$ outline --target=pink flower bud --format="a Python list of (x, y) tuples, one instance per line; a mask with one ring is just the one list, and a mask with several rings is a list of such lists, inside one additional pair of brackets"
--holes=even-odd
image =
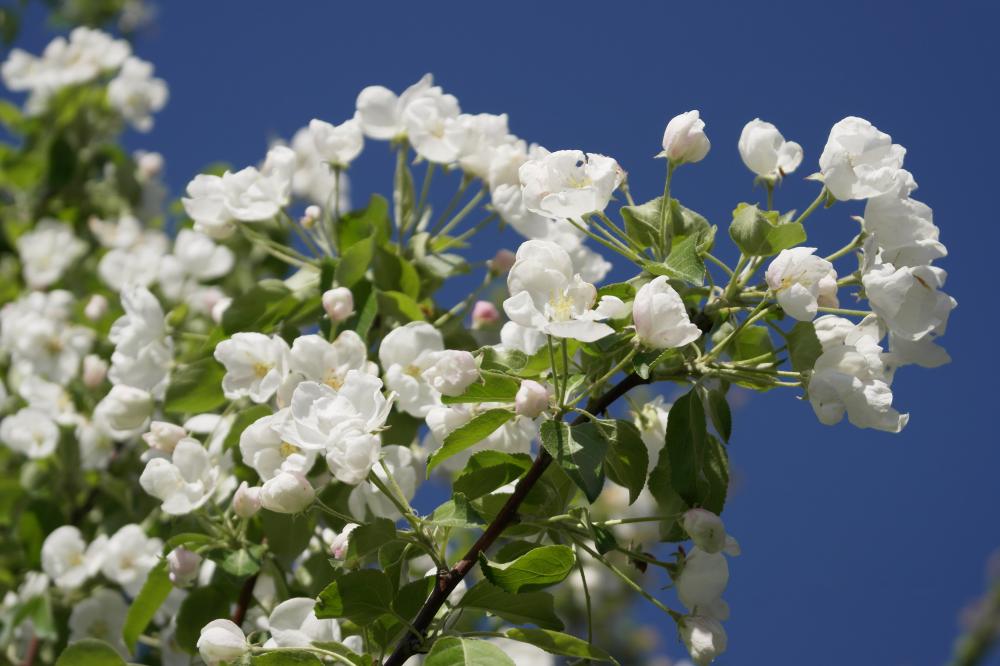
[(480, 300), (475, 303), (472, 312), (472, 326), (475, 329), (491, 325), (499, 321), (500, 317), (497, 307), (491, 301)]
[(82, 375), (82, 380), (85, 386), (90, 389), (94, 389), (102, 384), (106, 376), (108, 369), (108, 362), (95, 354), (89, 354), (83, 358)]
[(337, 559), (343, 559), (346, 555), (350, 534), (360, 525), (353, 523), (348, 523), (338, 535), (334, 537), (330, 545), (330, 550), (333, 557)]
[(530, 418), (536, 418), (546, 409), (550, 406), (550, 393), (546, 386), (532, 380), (523, 380), (515, 397), (515, 411), (518, 415)]
[(489, 269), (495, 274), (499, 275), (506, 274), (514, 264), (516, 257), (514, 253), (507, 249), (500, 249), (489, 263)]
[(322, 296), (322, 304), (324, 309), (332, 322), (338, 323), (344, 321), (354, 313), (354, 302), (352, 293), (345, 287), (336, 287), (325, 292)]
[(108, 302), (106, 298), (99, 294), (94, 294), (88, 301), (84, 309), (85, 316), (91, 321), (96, 321), (102, 318), (106, 313), (108, 309)]
[(183, 547), (177, 547), (167, 555), (168, 574), (171, 581), (176, 587), (186, 587), (196, 580), (202, 560), (201, 556)]
[(261, 508), (261, 487), (250, 487), (246, 481), (243, 481), (234, 494), (232, 502), (232, 508), (235, 514), (242, 518), (249, 518), (256, 514)]

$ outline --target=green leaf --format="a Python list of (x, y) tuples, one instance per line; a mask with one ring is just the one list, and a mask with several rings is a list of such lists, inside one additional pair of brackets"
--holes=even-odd
[(618, 662), (605, 651), (578, 638), (564, 633), (542, 629), (522, 628), (515, 628), (507, 631), (506, 635), (511, 639), (531, 644), (552, 654), (571, 657), (616, 663)]
[(137, 640), (146, 628), (173, 588), (166, 567), (166, 561), (162, 560), (155, 566), (150, 571), (143, 586), (129, 607), (122, 633), (123, 638), (130, 652), (134, 652)]
[[(391, 223), (389, 217), (389, 205), (387, 200), (379, 194), (373, 194), (370, 198), (366, 207), (362, 209), (343, 214), (335, 226), (337, 237), (338, 247), (342, 253), (356, 243), (372, 236), (373, 232), (376, 245), (384, 244), (391, 236)], [(323, 283), (323, 289), (329, 288), (329, 283)]]
[(360, 559), (378, 551), (381, 546), (397, 538), (394, 522), (385, 518), (377, 518), (370, 523), (359, 526), (352, 532), (348, 544), (346, 560)]
[(212, 411), (226, 402), (221, 385), (225, 370), (214, 358), (208, 357), (180, 367), (171, 373), (170, 383), (166, 393), (163, 407), (165, 411), (175, 413), (203, 413)]
[(798, 372), (804, 372), (812, 370), (818, 357), (822, 354), (822, 346), (816, 334), (813, 322), (797, 322), (786, 335), (790, 361), (794, 370)]
[(194, 654), (198, 651), (196, 645), (202, 628), (211, 621), (218, 619), (226, 619), (230, 617), (230, 607), (232, 600), (216, 585), (207, 587), (195, 588), (189, 592), (182, 602), (177, 615), (177, 627), (175, 636), (178, 644), (187, 654)]
[(700, 501), (702, 507), (717, 514), (721, 514), (728, 494), (729, 480), (729, 468), (728, 455), (723, 444), (715, 437), (709, 435), (707, 444), (703, 466), (704, 481)]
[(624, 222), (626, 231), (631, 239), (635, 241), (644, 249), (651, 247), (657, 244), (660, 233), (659, 229), (662, 197), (658, 197), (641, 205), (635, 206), (623, 206), (620, 210), (620, 214)]
[(670, 410), (670, 418), (668, 419), (665, 452), (668, 456), (671, 469), (671, 485), (687, 504), (694, 505), (698, 503), (698, 482), (702, 461), (707, 444), (707, 430), (704, 408), (694, 388), (674, 403)]
[(520, 387), (520, 381), (513, 377), (497, 372), (484, 370), (480, 372), (481, 380), (470, 385), (465, 392), (458, 396), (442, 396), (442, 403), (447, 404), (493, 402), (513, 402)]
[(483, 640), (452, 637), (445, 637), (437, 640), (424, 661), (424, 666), (516, 666), (514, 661), (509, 658), (499, 647)]
[(773, 346), (768, 328), (761, 325), (744, 326), (734, 340), (731, 347), (731, 356), (734, 361), (748, 361), (752, 359), (755, 364), (772, 363), (775, 359)]
[(542, 445), (560, 467), (583, 492), (590, 502), (595, 501), (604, 486), (604, 461), (608, 446), (607, 440), (593, 423), (587, 422), (571, 427), (566, 423), (549, 420), (543, 423), (540, 430)]
[(260, 570), (261, 560), (261, 554), (263, 550), (263, 546), (259, 545), (255, 545), (248, 548), (243, 548), (228, 553), (222, 562), (222, 568), (227, 572), (237, 577), (242, 578), (255, 574)]
[(345, 574), (326, 587), (319, 595), (315, 609), (317, 618), (323, 619), (334, 618), (346, 618), (360, 625), (369, 625), (382, 615), (392, 611), (393, 591), (389, 579), (383, 572), (372, 569), (362, 569)]
[(561, 630), (565, 626), (555, 613), (553, 596), (545, 592), (523, 592), (519, 594), (511, 594), (487, 581), (481, 581), (470, 588), (463, 596), (459, 604), (461, 608), (481, 610), (497, 616), (513, 624), (534, 624), (545, 629)]
[(174, 535), (168, 539), (164, 545), (164, 554), (179, 546), (198, 546), (216, 542), (216, 538), (205, 534), (192, 532), (187, 532)]
[(315, 522), (308, 514), (294, 515), (281, 514), (265, 510), (259, 513), (263, 533), (267, 539), (268, 551), (280, 560), (284, 565), (290, 565), (307, 547), (314, 532)]
[(420, 278), (414, 266), (405, 259), (383, 247), (378, 247), (375, 249), (373, 270), (374, 282), (377, 288), (383, 291), (399, 291), (414, 299), (419, 298), (420, 288)]
[(705, 266), (699, 251), (701, 237), (697, 235), (686, 236), (680, 243), (673, 246), (670, 253), (662, 265), (666, 275), (700, 287), (704, 280)]
[(279, 651), (255, 655), (252, 656), (250, 662), (254, 666), (321, 666), (324, 662), (317, 657), (314, 653), (306, 651), (292, 651), (284, 649)]
[(456, 493), (453, 498), (438, 506), (431, 515), (429, 519), (434, 525), (445, 527), (472, 529), (482, 527), (483, 520), (461, 493)]
[[(660, 451), (658, 462), (651, 472), (648, 482), (648, 487), (657, 504), (660, 514), (668, 516), (679, 515), (690, 508), (673, 487), (671, 466), (667, 448), (663, 447)], [(681, 541), (688, 538), (676, 519), (669, 519), (660, 523), (660, 535), (662, 541)]]
[(102, 641), (91, 638), (86, 638), (75, 642), (67, 647), (55, 662), (56, 666), (125, 666), (126, 663), (115, 649), (110, 645)]
[(767, 237), (772, 227), (758, 206), (740, 203), (733, 213), (733, 219), (729, 229), (730, 236), (742, 253), (748, 256), (765, 256), (769, 254), (771, 247)]
[(428, 474), (439, 464), (448, 458), (482, 441), (516, 415), (510, 409), (495, 408), (486, 411), (474, 417), (470, 421), (451, 432), (445, 439), (442, 446), (431, 454), (427, 467)]
[(373, 260), (374, 250), (374, 239), (370, 237), (353, 244), (344, 251), (335, 271), (335, 279), (339, 286), (351, 287), (363, 279)]
[(785, 249), (800, 245), (806, 242), (807, 236), (804, 228), (801, 223), (789, 223), (776, 226), (769, 231), (767, 236), (771, 251), (770, 254), (775, 254)]
[(633, 423), (622, 420), (601, 420), (597, 423), (609, 443), (605, 461), (605, 467), (608, 477), (614, 482), (629, 490), (629, 504), (634, 503), (645, 486), (649, 465), (649, 455), (638, 429)]
[(278, 322), (295, 309), (298, 303), (286, 285), (280, 280), (267, 279), (259, 282), (241, 296), (237, 296), (225, 311), (222, 318), (222, 329), (228, 335), (243, 331), (270, 332)]
[(488, 450), (474, 453), (452, 483), (453, 491), (464, 494), (469, 500), (474, 500), (521, 477), (531, 467), (532, 459), (528, 454), (510, 454), (497, 451)]
[(705, 408), (711, 420), (716, 432), (728, 443), (732, 432), (732, 417), (730, 408), (725, 395), (718, 389), (705, 390), (702, 395)]
[(379, 312), (388, 319), (403, 324), (413, 321), (425, 321), (426, 317), (418, 302), (406, 294), (396, 291), (377, 291), (378, 307)]
[(503, 563), (491, 562), (481, 552), (480, 563), (485, 578), (505, 591), (514, 593), (535, 591), (563, 581), (572, 571), (576, 562), (575, 554), (572, 548), (562, 545), (549, 545), (536, 548), (510, 562)]

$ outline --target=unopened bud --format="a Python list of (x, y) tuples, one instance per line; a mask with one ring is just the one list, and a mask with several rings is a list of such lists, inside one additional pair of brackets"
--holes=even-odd
[(197, 579), (202, 560), (201, 556), (181, 546), (174, 549), (167, 556), (168, 574), (171, 581), (176, 587), (187, 587)]
[(304, 475), (296, 472), (279, 472), (277, 475), (265, 482), (260, 492), (260, 502), (263, 507), (273, 512), (287, 514), (296, 514), (305, 510), (313, 501), (315, 497), (315, 491)]
[(108, 302), (106, 298), (99, 294), (94, 294), (88, 301), (84, 309), (84, 315), (91, 321), (96, 321), (102, 318), (108, 312)]
[(472, 314), (472, 325), (474, 329), (480, 328), (494, 324), (499, 321), (500, 317), (497, 307), (490, 301), (481, 300), (474, 303)]
[(337, 323), (344, 321), (352, 315), (354, 311), (354, 300), (351, 291), (345, 287), (337, 287), (323, 292), (322, 299), (322, 306), (332, 322)]
[(537, 417), (550, 406), (550, 394), (547, 388), (540, 383), (532, 380), (523, 380), (515, 397), (515, 411), (518, 415), (533, 419)]
[(217, 324), (221, 324), (224, 313), (232, 303), (232, 298), (225, 297), (218, 300), (211, 308), (211, 316), (213, 321)]
[(256, 514), (261, 508), (261, 487), (250, 487), (246, 481), (243, 481), (237, 489), (234, 494), (232, 502), (232, 508), (235, 514), (241, 518), (249, 518)]
[(188, 435), (187, 431), (182, 427), (165, 421), (153, 421), (150, 425), (150, 431), (142, 435), (143, 439), (149, 447), (167, 455), (171, 454), (179, 441)]
[(513, 265), (516, 259), (515, 253), (507, 249), (500, 249), (495, 255), (493, 259), (489, 261), (489, 267), (491, 272), (497, 275), (502, 275), (508, 273)]
[(106, 376), (108, 369), (108, 362), (95, 354), (89, 354), (83, 358), (82, 373), (82, 380), (85, 386), (90, 389), (94, 389), (102, 384)]
[(330, 544), (330, 550), (333, 557), (337, 559), (343, 559), (346, 555), (350, 534), (360, 525), (353, 523), (346, 524), (341, 532), (333, 538)]

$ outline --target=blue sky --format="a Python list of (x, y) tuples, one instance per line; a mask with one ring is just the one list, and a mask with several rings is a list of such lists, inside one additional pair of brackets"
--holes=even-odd
[[(957, 611), (983, 590), (985, 561), (1000, 544), (998, 449), (994, 434), (997, 315), (991, 301), (998, 238), (996, 214), (998, 49), (994, 32), (1000, 13), (992, 2), (841, 2), (689, 3), (504, 2), (366, 3), (164, 2), (157, 27), (138, 41), (138, 54), (152, 61), (171, 87), (171, 100), (151, 134), (129, 136), (130, 145), (163, 151), (175, 194), (204, 165), (221, 159), (241, 166), (260, 160), (270, 137), (287, 137), (314, 116), (336, 123), (352, 114), (356, 93), (367, 84), (381, 83), (398, 91), (428, 71), (471, 112), (507, 112), (514, 133), (552, 149), (576, 148), (613, 155), (628, 171), (637, 200), (660, 194), (664, 163), (654, 160), (665, 122), (677, 112), (700, 108), (714, 147), (703, 163), (681, 169), (674, 181), (674, 195), (725, 230), (736, 202), (760, 198), (735, 149), (741, 126), (758, 115), (804, 146), (805, 162), (776, 194), (779, 209), (805, 208), (817, 189), (800, 178), (813, 171), (831, 125), (848, 114), (866, 117), (908, 149), (906, 164), (921, 185), (915, 196), (931, 205), (951, 256), (939, 263), (951, 273), (946, 290), (960, 301), (944, 341), (954, 363), (938, 370), (903, 369), (894, 383), (897, 407), (912, 414), (909, 427), (900, 436), (818, 424), (809, 406), (789, 391), (754, 397), (737, 409), (731, 453), (738, 483), (724, 517), (745, 553), (732, 562), (730, 652), (718, 663), (919, 666), (944, 663), (957, 632)], [(808, 220), (809, 241), (830, 252), (850, 239), (860, 206), (839, 205)], [(388, 150), (372, 143), (354, 174), (355, 202), (391, 185)], [(27, 27), (23, 45), (36, 52), (50, 38), (38, 23)], [(660, 621), (668, 646), (674, 639), (670, 622)], [(719, 254), (733, 256), (723, 233)], [(494, 242), (476, 250), (491, 255)]]

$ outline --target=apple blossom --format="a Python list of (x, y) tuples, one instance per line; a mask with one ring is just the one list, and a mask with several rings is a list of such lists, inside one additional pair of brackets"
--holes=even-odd
[(120, 593), (106, 588), (101, 588), (73, 606), (68, 622), (70, 634), (68, 639), (70, 644), (86, 638), (98, 639), (108, 644), (126, 659), (129, 655), (129, 651), (123, 641), (122, 634), (128, 611), (128, 606)]
[(116, 384), (94, 409), (95, 418), (102, 419), (115, 432), (117, 437), (126, 438), (145, 429), (154, 407), (153, 398), (149, 392), (130, 386)]
[(141, 526), (136, 524), (129, 524), (122, 527), (108, 539), (103, 552), (101, 570), (105, 578), (119, 584), (131, 597), (137, 595), (145, 582), (147, 574), (158, 562), (163, 543), (160, 539), (147, 537)]
[(65, 525), (54, 529), (46, 538), (41, 547), (41, 568), (57, 587), (66, 590), (72, 590), (80, 587), (101, 569), (107, 538), (102, 536), (96, 539), (88, 546), (77, 527), (70, 525)]
[(162, 109), (168, 99), (168, 88), (164, 80), (153, 77), (153, 64), (134, 57), (129, 57), (123, 64), (119, 73), (108, 85), (107, 95), (109, 104), (120, 112), (125, 119), (141, 132), (148, 132), (153, 126), (152, 114)]
[(91, 329), (73, 324), (70, 320), (74, 297), (65, 290), (54, 290), (49, 292), (34, 291), (4, 306), (0, 312), (0, 351), (10, 354), (10, 368), (23, 376), (38, 375), (63, 386), (78, 375), (82, 358), (90, 351), (94, 338), (94, 333)]
[(108, 312), (108, 300), (103, 295), (97, 294), (93, 294), (90, 298), (84, 308), (84, 313), (87, 318), (92, 321), (98, 321)]
[(744, 126), (738, 142), (739, 153), (745, 165), (759, 177), (767, 179), (781, 178), (795, 171), (802, 161), (803, 151), (798, 143), (786, 141), (782, 135), (773, 124), (763, 121), (758, 118), (751, 121)]
[[(532, 441), (537, 434), (537, 430), (531, 418), (526, 413), (508, 421), (477, 443), (441, 461), (440, 466), (449, 471), (460, 470), (474, 453), (487, 449), (503, 451), (509, 453), (530, 453)], [(427, 414), (426, 421), (429, 431), (425, 441), (425, 448), (433, 450), (441, 447), (449, 434), (488, 409), (504, 407), (502, 403), (487, 402), (473, 405), (459, 404), (434, 408)]]
[(508, 133), (508, 119), (506, 114), (497, 115), (483, 113), (479, 114), (462, 114), (445, 124), (445, 139), (456, 147), (459, 167), (467, 174), (482, 179), (487, 179), (490, 175), (496, 151), (502, 146), (512, 143), (517, 139)]
[(637, 341), (642, 345), (655, 349), (664, 349), (682, 347), (699, 339), (702, 335), (701, 330), (691, 322), (683, 301), (678, 293), (669, 284), (665, 276), (659, 276), (641, 287), (636, 293), (632, 308)]
[(544, 411), (550, 407), (551, 395), (550, 390), (545, 386), (533, 380), (522, 380), (515, 397), (515, 411), (518, 415), (532, 419), (536, 418)]
[(170, 551), (166, 557), (169, 578), (176, 587), (187, 587), (197, 580), (203, 558), (198, 554), (182, 546), (179, 546)]
[(314, 224), (322, 216), (319, 207), (335, 207), (340, 210), (350, 210), (349, 181), (347, 173), (341, 172), (338, 178), (324, 157), (320, 155), (313, 133), (308, 126), (300, 129), (292, 136), (291, 145), (295, 158), (292, 176), (292, 193), (314, 204), (315, 210), (307, 207), (306, 214), (310, 224)]
[(329, 468), (338, 480), (349, 485), (356, 485), (365, 479), (378, 458), (380, 443), (378, 432), (384, 424), (393, 403), (393, 397), (387, 399), (382, 393), (382, 382), (376, 377), (352, 369), (347, 374), (343, 385), (336, 391), (328, 386), (311, 381), (303, 382), (295, 389), (288, 414), (276, 427), (284, 441), (307, 450), (324, 452)]
[(263, 481), (267, 481), (282, 471), (304, 474), (308, 473), (315, 461), (316, 450), (305, 450), (282, 440), (276, 428), (287, 415), (280, 413), (275, 415), (264, 416), (245, 428), (240, 437), (239, 446), (243, 461), (255, 470)]
[(43, 219), (30, 230), (17, 238), (16, 245), (21, 261), (24, 279), (30, 288), (39, 289), (47, 287), (59, 281), (70, 266), (86, 252), (87, 245), (75, 235), (71, 227), (63, 222), (51, 219)]
[(901, 145), (893, 144), (890, 136), (880, 131), (865, 119), (849, 116), (834, 125), (819, 160), (820, 169), (825, 186), (835, 198), (840, 200), (865, 199), (884, 194), (893, 188), (897, 171), (902, 167), (905, 150)]
[(346, 556), (350, 535), (360, 525), (356, 523), (347, 523), (340, 532), (334, 536), (329, 545), (329, 549), (332, 556), (336, 559), (342, 559)]
[(272, 610), (268, 619), (268, 630), (272, 637), (263, 646), (265, 647), (309, 647), (314, 643), (341, 642), (341, 633), (339, 623), (334, 619), (317, 619), (314, 609), (317, 600), (312, 598), (294, 597), (281, 602)]
[(210, 622), (201, 629), (197, 645), (201, 658), (210, 666), (239, 659), (250, 651), (250, 646), (242, 630), (232, 621), (225, 619), (218, 619)]
[(104, 381), (107, 375), (108, 367), (108, 362), (95, 354), (88, 354), (83, 360), (81, 378), (85, 386), (90, 389), (94, 389), (100, 386)]
[(718, 515), (704, 509), (694, 508), (684, 513), (682, 523), (684, 529), (697, 547), (707, 553), (717, 553), (723, 550), (726, 544), (726, 534), (724, 526)]
[(406, 134), (405, 115), (408, 108), (413, 102), (426, 96), (435, 97), (442, 95), (441, 89), (433, 85), (433, 75), (427, 74), (398, 96), (383, 86), (368, 86), (359, 93), (356, 103), (356, 116), (366, 136), (375, 139), (385, 140), (398, 138)]
[(711, 144), (704, 131), (705, 123), (700, 118), (699, 110), (693, 110), (678, 115), (670, 120), (665, 129), (662, 142), (663, 152), (659, 154), (675, 164), (700, 162), (706, 156), (709, 151)]
[(498, 322), (500, 318), (499, 310), (491, 301), (479, 300), (474, 304), (471, 317), (473, 329), (478, 329), (492, 325)]
[(218, 244), (210, 237), (202, 233), (188, 229), (182, 229), (177, 233), (172, 253), (163, 258), (159, 267), (159, 281), (166, 297), (178, 300), (194, 291), (199, 282), (204, 282), (216, 279), (228, 274), (235, 264), (235, 256), (228, 247)]
[(488, 262), (491, 272), (498, 275), (503, 275), (509, 272), (516, 260), (516, 256), (514, 252), (504, 248), (497, 251), (493, 258)]
[(243, 481), (236, 490), (233, 496), (232, 503), (232, 508), (238, 517), (246, 519), (250, 518), (258, 512), (261, 508), (260, 487), (250, 487), (246, 481)]
[(230, 339), (220, 342), (216, 347), (214, 354), (215, 359), (225, 366), (226, 370), (222, 385), (225, 396), (231, 400), (247, 396), (254, 402), (263, 403), (272, 397), (288, 374), (288, 356), (290, 351), (286, 342), (279, 336), (269, 336), (252, 333), (235, 333)]
[(167, 334), (167, 327), (164, 312), (159, 302), (147, 288), (137, 285), (130, 285), (123, 289), (121, 295), (122, 306), (125, 311), (125, 315), (115, 321), (108, 335), (109, 340), (116, 345), (111, 358), (111, 366), (108, 376), (112, 384), (125, 385), (147, 391), (159, 399), (165, 392), (170, 368), (173, 358), (173, 341)]
[(215, 458), (203, 445), (193, 438), (188, 437), (179, 441), (174, 448), (169, 459), (160, 457), (149, 459), (139, 479), (140, 485), (146, 493), (162, 501), (162, 511), (169, 515), (185, 515), (204, 505), (217, 490), (224, 472), (223, 461)]
[(151, 421), (149, 432), (142, 435), (143, 439), (150, 448), (164, 454), (170, 455), (178, 443), (184, 438), (188, 436), (187, 430), (180, 426), (164, 421)]
[(386, 387), (396, 393), (399, 407), (411, 415), (420, 418), (424, 417), (430, 409), (440, 403), (440, 394), (423, 378), (423, 373), (433, 362), (433, 353), (444, 350), (443, 337), (436, 328), (426, 322), (413, 322), (390, 331), (383, 339), (379, 348), (379, 361), (384, 371)]
[[(426, 476), (422, 457), (409, 447), (397, 445), (383, 446), (381, 464), (372, 468), (372, 472), (385, 484), (390, 474), (396, 485), (402, 492), (407, 502), (413, 498), (420, 483)], [(357, 485), (348, 497), (348, 505), (351, 515), (361, 518), (369, 514), (376, 516), (395, 520), (402, 517), (395, 504), (378, 489), (374, 483), (370, 481)]]
[(480, 380), (481, 375), (475, 359), (470, 352), (462, 350), (447, 350), (432, 352), (427, 357), (429, 364), (421, 373), (422, 377), (434, 390), (443, 395), (452, 396), (459, 396), (471, 385)]
[(46, 458), (55, 452), (60, 436), (59, 428), (49, 414), (37, 408), (26, 407), (0, 421), (0, 440), (12, 449), (32, 459)]
[(309, 122), (309, 129), (318, 154), (325, 161), (335, 168), (346, 168), (362, 152), (364, 140), (359, 122), (353, 118), (341, 124), (336, 126), (324, 121), (314, 119)]
[(720, 597), (728, 585), (729, 575), (728, 561), (721, 552), (709, 553), (695, 546), (686, 556), (681, 570), (674, 581), (679, 599), (689, 609), (694, 610), (710, 604)]
[(517, 253), (517, 259), (508, 276), (507, 283), (511, 296), (502, 303), (509, 318), (519, 325), (536, 329), (557, 338), (571, 338), (586, 342), (593, 342), (613, 333), (613, 328), (596, 320), (604, 318), (593, 309), (596, 299), (596, 289), (573, 272), (572, 262), (567, 252), (553, 242), (533, 240), (522, 244)]
[[(377, 375), (377, 365), (367, 360), (367, 347), (363, 339), (354, 331), (346, 330), (341, 332), (333, 342), (329, 342), (320, 335), (307, 335), (296, 338), (293, 342), (289, 355), (289, 369), (299, 377), (322, 383), (336, 390), (344, 384), (348, 372), (355, 370), (366, 374)], [(287, 391), (289, 387), (284, 386), (282, 392)]]
[(779, 304), (787, 315), (801, 321), (811, 321), (815, 316), (819, 305), (826, 307), (837, 307), (837, 275), (831, 263), (813, 254), (817, 248), (800, 247), (782, 250), (770, 264), (765, 274), (766, 283), (774, 293)]
[(324, 310), (332, 322), (337, 323), (344, 321), (350, 317), (354, 312), (354, 301), (352, 293), (345, 287), (335, 287), (324, 292), (321, 301)]
[(680, 620), (680, 629), (681, 637), (696, 666), (707, 666), (727, 649), (727, 635), (720, 622), (714, 618), (701, 615), (687, 615)]
[(508, 321), (502, 327), (500, 333), (501, 343), (500, 347), (519, 351), (529, 355), (533, 355), (546, 345), (547, 337), (545, 333), (537, 329), (520, 325), (512, 321)]
[(553, 218), (578, 218), (590, 213), (601, 212), (606, 208), (614, 191), (624, 179), (623, 171), (614, 159), (603, 155), (575, 150), (564, 150), (550, 153), (527, 161), (518, 169), (525, 207), (530, 211)]
[(665, 444), (666, 434), (670, 405), (666, 404), (662, 396), (656, 396), (653, 400), (643, 405), (639, 411), (633, 412), (633, 420), (647, 449), (650, 465), (655, 461)]
[(944, 329), (951, 311), (958, 304), (955, 299), (941, 291), (947, 275), (944, 270), (933, 266), (919, 266), (895, 267), (891, 264), (884, 263), (877, 265), (863, 275), (862, 280), (873, 311), (883, 320), (891, 332), (903, 339), (913, 341), (921, 340), (936, 330)]
[(303, 512), (313, 501), (315, 497), (315, 491), (307, 479), (301, 473), (281, 471), (264, 483), (260, 493), (260, 501), (263, 508), (279, 513), (291, 514)]

